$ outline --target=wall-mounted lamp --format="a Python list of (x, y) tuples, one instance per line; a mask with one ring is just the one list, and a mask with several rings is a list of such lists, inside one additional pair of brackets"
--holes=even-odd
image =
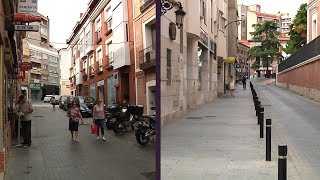
[(183, 25), (183, 20), (186, 13), (183, 9), (181, 2), (177, 2), (173, 0), (161, 0), (161, 15), (164, 15), (167, 11), (173, 9), (171, 8), (176, 7), (179, 9), (175, 11), (176, 17), (176, 24), (179, 30)]

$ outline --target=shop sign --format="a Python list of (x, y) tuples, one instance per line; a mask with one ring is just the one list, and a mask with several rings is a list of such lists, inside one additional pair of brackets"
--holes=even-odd
[(235, 57), (227, 57), (226, 60), (227, 63), (235, 63)]
[(118, 71), (115, 71), (113, 74), (114, 82), (114, 83), (116, 87), (119, 83), (119, 76)]
[(18, 13), (24, 13), (36, 15), (37, 13), (37, 4), (38, 6), (37, 0), (18, 0)]

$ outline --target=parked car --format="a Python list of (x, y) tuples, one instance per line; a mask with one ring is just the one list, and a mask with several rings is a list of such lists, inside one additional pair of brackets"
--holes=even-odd
[(74, 97), (73, 96), (69, 96), (69, 98), (68, 96), (63, 105), (63, 109), (66, 111), (69, 111), (67, 110), (71, 107)]
[(63, 109), (67, 111), (72, 105), (72, 103), (74, 100), (78, 101), (79, 105), (80, 111), (83, 117), (92, 117), (92, 111), (93, 107), (96, 103), (96, 100), (94, 98), (90, 97), (79, 96), (75, 97), (74, 97), (71, 96), (66, 99), (63, 107), (64, 107)]
[(71, 96), (60, 96), (59, 101), (59, 108), (63, 109), (64, 108), (64, 104), (67, 98)]
[[(52, 97), (56, 98), (55, 99), (54, 105), (55, 103), (55, 105), (59, 105), (59, 101), (60, 97), (59, 95), (53, 95)], [(50, 103), (51, 103), (51, 102), (50, 101)]]
[(45, 102), (43, 103), (50, 102), (50, 100), (53, 95), (47, 95), (45, 96), (43, 101)]

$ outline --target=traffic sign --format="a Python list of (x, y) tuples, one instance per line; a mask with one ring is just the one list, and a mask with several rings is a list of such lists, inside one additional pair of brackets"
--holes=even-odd
[(39, 26), (37, 25), (15, 25), (15, 30), (18, 31), (29, 31), (38, 32), (39, 30)]

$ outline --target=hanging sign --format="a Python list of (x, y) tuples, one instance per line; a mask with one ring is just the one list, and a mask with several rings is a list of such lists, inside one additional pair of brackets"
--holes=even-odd
[(235, 63), (235, 57), (227, 57), (226, 60), (227, 63)]

